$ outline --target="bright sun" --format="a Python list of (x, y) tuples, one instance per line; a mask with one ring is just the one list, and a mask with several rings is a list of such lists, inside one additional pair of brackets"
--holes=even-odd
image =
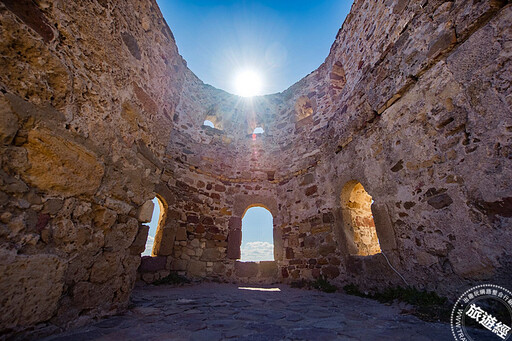
[(238, 73), (235, 80), (235, 87), (237, 94), (243, 97), (249, 97), (261, 94), (262, 86), (262, 80), (260, 76), (257, 72), (250, 70), (246, 70)]

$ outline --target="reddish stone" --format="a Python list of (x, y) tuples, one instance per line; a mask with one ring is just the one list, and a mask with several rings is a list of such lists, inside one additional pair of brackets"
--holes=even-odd
[(289, 276), (289, 274), (287, 268), (283, 267), (281, 271), (282, 277), (284, 278), (288, 278)]
[(217, 234), (213, 236), (214, 241), (215, 240), (217, 240), (221, 241), (226, 240), (226, 236), (221, 234)]
[(39, 232), (45, 228), (47, 224), (50, 219), (50, 216), (47, 214), (39, 214), (37, 218), (36, 229)]
[(213, 225), (214, 223), (214, 221), (212, 217), (208, 217), (204, 216), (206, 217), (202, 217), (201, 222), (202, 223), (206, 225)]
[(203, 233), (205, 232), (205, 228), (202, 224), (198, 224), (196, 227), (195, 232), (198, 233)]
[(53, 31), (46, 18), (38, 7), (33, 0), (2, 0), (3, 4), (20, 19), (28, 26), (31, 28), (41, 36), (46, 43), (50, 42), (54, 37)]
[(329, 257), (329, 263), (332, 265), (339, 265), (341, 264), (341, 260), (339, 258), (335, 257)]
[(205, 185), (206, 184), (202, 181), (198, 181), (197, 183), (197, 187), (199, 188), (203, 188)]
[(226, 188), (225, 186), (218, 184), (216, 184), (215, 187), (215, 191), (220, 192), (225, 192)]
[(286, 258), (288, 259), (292, 259), (294, 258), (294, 254), (293, 249), (288, 247), (287, 249), (286, 247)]
[(242, 237), (241, 230), (237, 229), (235, 229), (230, 231), (228, 235), (227, 258), (232, 259), (239, 259), (241, 256), (241, 251), (240, 249)]
[(220, 200), (220, 195), (217, 193), (211, 193), (210, 196), (211, 198), (216, 200)]
[(190, 215), (188, 216), (187, 217), (187, 222), (192, 223), (199, 223), (199, 217), (194, 215)]
[(213, 225), (209, 225), (205, 228), (207, 228), (208, 232), (213, 234), (217, 234), (221, 231), (220, 230), (217, 226)]
[(242, 219), (239, 217), (235, 217), (231, 216), (229, 220), (229, 229), (232, 230), (237, 229), (241, 229), (242, 223)]
[(310, 187), (309, 187), (305, 190), (305, 194), (306, 196), (310, 196), (317, 192), (317, 186), (315, 185)]
[(228, 244), (225, 240), (223, 241), (215, 241), (215, 242), (214, 246), (217, 247), (222, 247), (226, 248)]
[(314, 277), (315, 279), (320, 277), (321, 274), (320, 269), (313, 269), (312, 272), (313, 279)]
[(328, 264), (328, 260), (325, 258), (321, 258), (317, 260), (317, 264), (322, 265), (326, 265)]
[(328, 278), (331, 279), (333, 279), (339, 276), (340, 272), (338, 267), (331, 265), (328, 266), (323, 268), (322, 270), (322, 274)]

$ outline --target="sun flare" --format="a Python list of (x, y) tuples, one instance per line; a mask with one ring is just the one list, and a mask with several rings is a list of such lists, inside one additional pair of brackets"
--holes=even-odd
[(256, 72), (252, 70), (245, 70), (238, 73), (235, 79), (235, 89), (238, 95), (244, 97), (250, 97), (262, 94), (261, 93), (262, 87), (262, 79), (260, 75)]

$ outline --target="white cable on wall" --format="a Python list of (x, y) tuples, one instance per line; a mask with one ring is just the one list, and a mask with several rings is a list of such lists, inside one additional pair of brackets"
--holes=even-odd
[(400, 277), (404, 282), (408, 287), (409, 285), (409, 284), (405, 279), (391, 264), (388, 258), (381, 249), (381, 253), (385, 258), (388, 264), (394, 272), (400, 276)]

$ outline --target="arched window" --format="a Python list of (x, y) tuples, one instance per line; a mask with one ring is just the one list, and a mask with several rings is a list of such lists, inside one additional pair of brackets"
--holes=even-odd
[(264, 133), (264, 129), (261, 127), (256, 127), (253, 132), (253, 134), (262, 134)]
[(273, 227), (273, 218), (271, 213), (263, 207), (255, 206), (247, 209), (242, 219), (242, 233), (241, 256), (241, 261), (274, 261)]
[(341, 200), (344, 227), (349, 244), (349, 249), (350, 253), (362, 256), (366, 256), (376, 254), (381, 252), (380, 246), (371, 209), (373, 201), (371, 196), (367, 193), (361, 183), (354, 180), (347, 183), (342, 191)]
[(215, 128), (214, 124), (213, 122), (209, 120), (205, 120), (203, 123), (204, 126), (209, 126), (207, 127)]
[(313, 113), (313, 109), (311, 100), (306, 96), (302, 96), (297, 99), (295, 106), (295, 109), (296, 121), (299, 121), (312, 115)]
[(162, 219), (164, 212), (164, 206), (161, 200), (156, 196), (152, 201), (154, 205), (153, 213), (151, 221), (147, 224), (149, 227), (148, 237), (147, 237), (145, 249), (141, 256), (154, 256), (155, 237), (157, 233), (158, 229), (162, 223)]

